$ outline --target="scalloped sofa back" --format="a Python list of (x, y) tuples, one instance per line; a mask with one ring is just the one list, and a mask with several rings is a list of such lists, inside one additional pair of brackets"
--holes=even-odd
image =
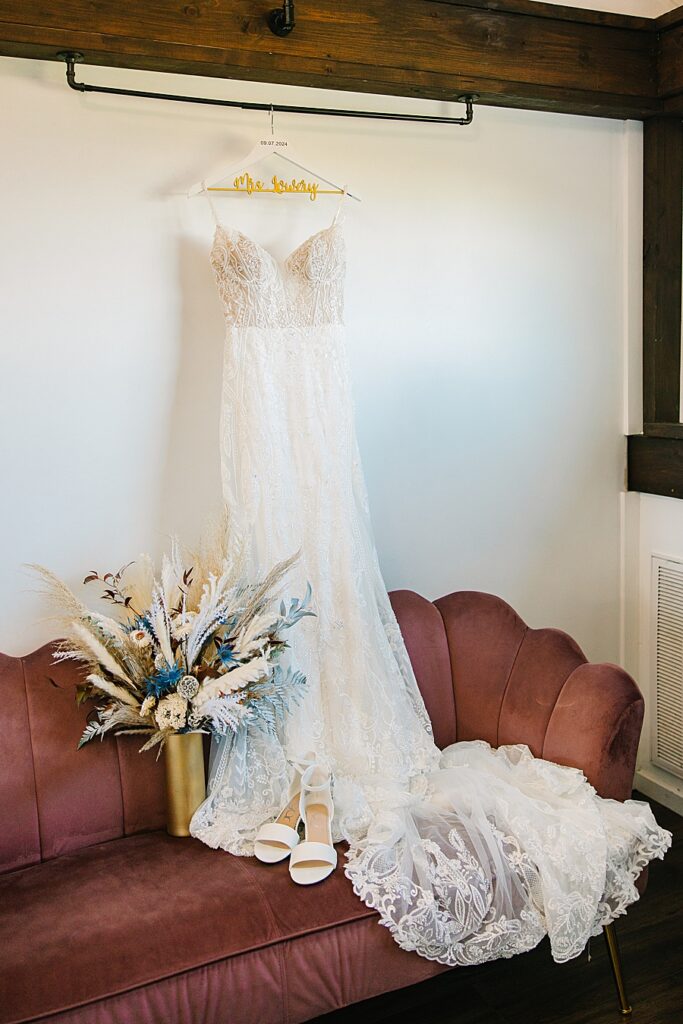
[[(411, 591), (395, 591), (392, 601), (433, 726), (436, 741), (441, 748), (457, 740), (482, 739), (494, 745), (525, 742), (536, 756), (581, 768), (601, 795), (624, 800), (630, 795), (644, 704), (635, 682), (617, 666), (588, 664), (576, 642), (556, 629), (530, 629), (502, 599), (476, 592), (458, 592), (431, 603)], [(138, 756), (136, 738), (122, 737), (76, 749), (87, 711), (74, 703), (74, 687), (80, 672), (73, 663), (52, 664), (53, 646), (48, 645), (22, 659), (0, 655), (0, 678), (3, 691), (3, 742), (0, 746), (0, 802), (3, 824), (0, 834), (0, 871), (9, 871), (108, 840), (164, 827), (163, 763), (152, 756)]]

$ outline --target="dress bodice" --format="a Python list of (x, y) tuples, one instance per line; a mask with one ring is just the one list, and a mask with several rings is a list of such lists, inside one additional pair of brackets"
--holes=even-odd
[(343, 236), (339, 224), (333, 224), (311, 236), (300, 245), (280, 264), (270, 252), (239, 231), (217, 226), (210, 257), (228, 325), (233, 327), (284, 328), (302, 328), (341, 323), (343, 318), (343, 294), (346, 262)]

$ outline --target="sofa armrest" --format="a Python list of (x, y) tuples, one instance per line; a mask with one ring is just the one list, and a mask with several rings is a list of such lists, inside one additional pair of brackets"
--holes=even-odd
[(582, 664), (573, 671), (562, 687), (547, 725), (542, 756), (547, 760), (581, 769), (600, 796), (621, 800), (631, 797), (638, 745), (644, 714), (644, 700), (634, 680), (619, 667), (607, 664)]

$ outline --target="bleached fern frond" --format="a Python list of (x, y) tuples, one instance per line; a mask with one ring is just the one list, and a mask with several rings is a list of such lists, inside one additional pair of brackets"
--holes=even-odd
[(97, 737), (103, 738), (104, 731), (100, 722), (96, 718), (87, 725), (79, 741), (77, 749), (79, 749)]
[(220, 574), (210, 574), (204, 583), (197, 611), (198, 616), (209, 617), (223, 607), (230, 596), (232, 587), (231, 573), (229, 567), (225, 567)]
[(188, 636), (186, 649), (188, 669), (192, 667), (199, 659), (207, 642), (225, 618), (232, 601), (232, 584), (230, 568), (225, 571), (219, 578), (211, 574), (204, 584), (195, 619), (192, 624), (192, 628)]
[(132, 694), (125, 688), (113, 683), (97, 673), (90, 673), (86, 678), (89, 683), (96, 689), (134, 708), (139, 708), (140, 704)]
[(240, 703), (238, 696), (232, 695), (214, 698), (206, 702), (202, 708), (202, 716), (210, 721), (212, 731), (224, 736), (229, 731), (236, 732), (250, 713), (249, 709)]
[(148, 620), (159, 645), (160, 650), (169, 666), (175, 665), (175, 660), (172, 647), (170, 619), (162, 590), (157, 586), (154, 590)]
[(177, 537), (171, 537), (170, 555), (163, 554), (160, 578), (161, 590), (166, 608), (171, 609), (177, 604), (183, 581), (184, 568), (179, 543)]

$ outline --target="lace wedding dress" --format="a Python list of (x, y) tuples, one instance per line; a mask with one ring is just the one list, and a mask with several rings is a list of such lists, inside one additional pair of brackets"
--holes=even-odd
[(438, 750), (382, 578), (373, 540), (366, 490), (358, 451), (342, 321), (345, 255), (341, 226), (335, 223), (301, 243), (282, 264), (246, 235), (217, 224), (211, 257), (227, 324), (221, 437), (224, 493), (251, 545), (252, 569), (265, 571), (300, 548), (301, 560), (288, 582), (291, 595), (301, 594), (311, 581), (317, 618), (304, 619), (290, 635), (292, 663), (307, 675), (306, 695), (289, 716), (280, 738), (254, 730), (214, 747), (209, 794), (192, 821), (192, 834), (206, 843), (242, 855), (252, 854), (255, 829), (280, 811), (289, 780), (289, 761), (313, 751), (334, 775), (335, 838), (349, 841), (345, 870), (358, 896), (374, 909), (402, 947), (450, 965), (471, 964), (528, 950), (549, 933), (554, 958), (563, 961), (580, 953), (589, 938), (637, 898), (634, 880), (648, 861), (665, 853), (671, 837), (658, 827), (647, 804), (601, 800), (580, 772), (535, 759), (523, 745), (492, 750), (486, 743), (460, 743)]

